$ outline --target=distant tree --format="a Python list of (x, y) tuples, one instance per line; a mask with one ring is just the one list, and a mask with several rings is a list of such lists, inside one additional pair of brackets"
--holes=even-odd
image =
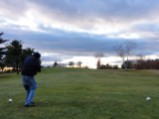
[(82, 62), (80, 61), (78, 61), (77, 64), (78, 67), (81, 68)]
[(98, 68), (101, 69), (118, 69), (118, 66), (116, 65), (113, 66), (109, 64), (105, 64), (107, 65), (102, 65)]
[(141, 60), (137, 60), (136, 64), (134, 64), (134, 68), (137, 69), (159, 69), (159, 59), (151, 60), (153, 59), (143, 60), (139, 59)]
[[(2, 73), (5, 66), (4, 58), (5, 56), (5, 47), (0, 47), (0, 68), (2, 69)], [(1, 31), (0, 36), (0, 45), (1, 45), (7, 41), (8, 40), (3, 39), (2, 37), (3, 33)]]
[(2, 58), (0, 62), (0, 68), (2, 71), (2, 73), (5, 66), (4, 58)]
[(131, 54), (132, 50), (136, 47), (136, 43), (132, 41), (128, 40), (126, 40), (124, 44), (125, 44), (125, 49), (127, 60), (126, 59), (127, 63), (129, 61), (129, 57)]
[(113, 68), (114, 69), (119, 69), (118, 65), (114, 65)]
[(112, 69), (112, 66), (108, 64), (104, 65), (102, 65), (98, 68), (101, 69)]
[(121, 66), (122, 69), (125, 69), (125, 65), (127, 69), (132, 69), (133, 67), (133, 63), (130, 61), (125, 61)]
[(16, 73), (19, 74), (19, 69), (21, 61), (22, 53), (22, 41), (14, 40), (10, 43), (10, 44), (6, 46), (7, 51), (6, 58), (5, 59), (7, 64), (13, 67), (14, 70), (18, 72)]
[(58, 65), (57, 61), (55, 61), (53, 65), (53, 67), (57, 67)]
[(115, 50), (119, 57), (120, 56), (121, 57), (123, 64), (126, 70), (128, 67), (128, 65), (127, 67), (129, 60), (129, 56), (130, 56), (133, 49), (135, 48), (136, 44), (135, 42), (128, 40), (124, 42), (124, 43), (117, 46), (115, 46)]
[[(121, 57), (123, 64), (124, 65), (125, 65), (125, 57), (126, 55), (125, 50), (123, 44), (119, 44), (121, 45), (115, 46), (115, 50), (118, 56)], [(125, 67), (126, 66), (124, 66), (124, 67)]]
[(105, 55), (101, 52), (97, 52), (96, 54), (95, 52), (95, 56), (97, 59), (97, 69), (99, 69), (101, 65), (101, 60), (100, 62), (101, 58)]
[(139, 60), (144, 60), (144, 58), (145, 58), (143, 54), (137, 54), (138, 61)]
[(72, 67), (76, 64), (72, 61), (70, 61), (69, 64), (70, 67)]
[[(5, 53), (4, 49), (5, 51), (5, 47), (0, 47), (0, 61), (4, 59), (3, 58)], [(8, 40), (3, 39), (2, 37), (3, 33), (1, 31), (0, 36), (0, 45), (1, 45), (7, 41)]]
[(100, 69), (101, 67), (101, 63), (100, 59), (98, 59), (97, 64), (97, 69)]

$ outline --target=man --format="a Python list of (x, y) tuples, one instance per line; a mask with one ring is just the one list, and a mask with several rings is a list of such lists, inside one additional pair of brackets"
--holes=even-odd
[(27, 59), (25, 59), (22, 67), (22, 77), (23, 85), (26, 91), (26, 97), (24, 106), (27, 107), (35, 106), (34, 102), (33, 101), (36, 89), (37, 89), (37, 84), (34, 77), (37, 73), (38, 72), (40, 72), (41, 71), (40, 60), (41, 55), (37, 52), (34, 52), (36, 53), (32, 53), (34, 54), (25, 58)]

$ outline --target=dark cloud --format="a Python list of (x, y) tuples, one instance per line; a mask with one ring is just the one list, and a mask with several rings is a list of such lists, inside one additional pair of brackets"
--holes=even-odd
[[(20, 31), (16, 30), (13, 32), (6, 32), (6, 34), (4, 36), (10, 39), (16, 38), (18, 40), (22, 40), (24, 44), (24, 47), (29, 47), (34, 48), (37, 50), (43, 51), (46, 52), (61, 53), (67, 55), (86, 55), (84, 56), (90, 55), (94, 55), (95, 52), (102, 52), (108, 55), (115, 55), (115, 52), (114, 47), (119, 45), (125, 42), (125, 40), (129, 40), (129, 39), (115, 38), (111, 38), (101, 35), (94, 35), (86, 33), (70, 32), (68, 32), (60, 30), (52, 29), (52, 32), (50, 33), (43, 33), (27, 31)], [(159, 42), (158, 40), (140, 39), (131, 39), (132, 41), (136, 43), (136, 48), (135, 46), (134, 52), (135, 54), (140, 53), (140, 54), (143, 53), (144, 55), (157, 52), (159, 50), (157, 46), (158, 46)]]
[(120, 40), (114, 39), (108, 39), (101, 35), (93, 35), (84, 33), (68, 32), (57, 30), (55, 35), (55, 32), (49, 33), (51, 34), (46, 33), (30, 32), (26, 32), (18, 31), (18, 34), (9, 33), (11, 34), (6, 33), (8, 34), (6, 35), (10, 37), (8, 38), (12, 38), (17, 37), (15, 38), (19, 39), (23, 40), (24, 43), (29, 44), (30, 44), (30, 46), (34, 47), (37, 49), (43, 49), (43, 48), (48, 51), (64, 52), (76, 54), (79, 53), (83, 53), (83, 54), (87, 53), (100, 52), (111, 52), (112, 48), (112, 45), (114, 45), (114, 42), (120, 42)]

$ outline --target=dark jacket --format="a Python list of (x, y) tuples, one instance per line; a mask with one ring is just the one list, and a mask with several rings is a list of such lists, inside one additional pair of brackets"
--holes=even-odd
[(41, 71), (40, 60), (41, 59), (38, 59), (33, 56), (28, 56), (24, 61), (22, 68), (22, 75), (33, 76), (37, 74), (37, 72), (40, 72)]

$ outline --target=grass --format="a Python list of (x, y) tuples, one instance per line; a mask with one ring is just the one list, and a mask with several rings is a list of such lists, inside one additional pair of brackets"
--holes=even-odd
[[(9, 74), (0, 74), (0, 119), (52, 119), (159, 119), (159, 71), (155, 70), (130, 70), (126, 71), (120, 70), (100, 70), (78, 69), (64, 69), (60, 68), (54, 69), (48, 68), (44, 70), (39, 74), (36, 77), (38, 84), (38, 89), (35, 97), (36, 107), (28, 108), (23, 107), (24, 100), (25, 96), (25, 92), (22, 86), (21, 81), (21, 77), (11, 73)], [(8, 103), (8, 98), (13, 98), (13, 103)], [(151, 101), (146, 101), (147, 96), (151, 96)]]

